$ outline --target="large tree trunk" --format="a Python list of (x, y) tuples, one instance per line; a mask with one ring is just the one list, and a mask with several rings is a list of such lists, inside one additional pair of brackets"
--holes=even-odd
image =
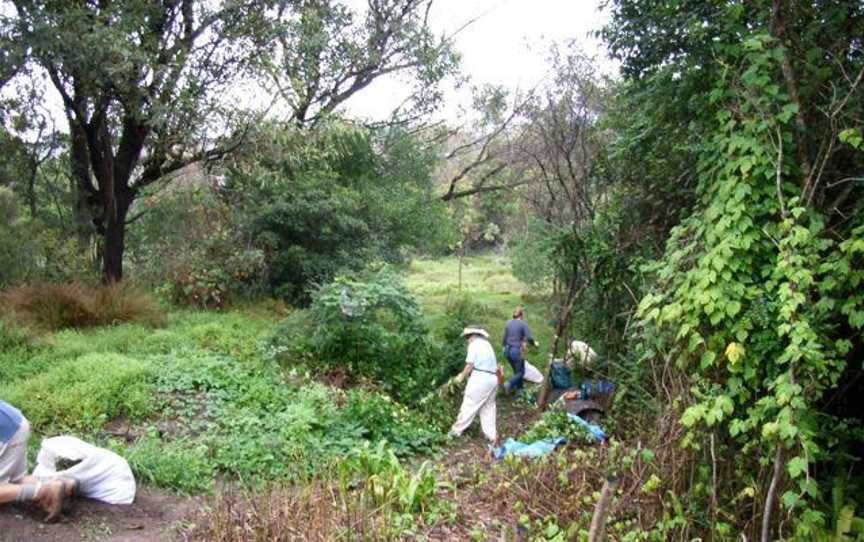
[(125, 234), (126, 218), (130, 207), (135, 197), (135, 188), (130, 186), (130, 180), (148, 134), (148, 129), (129, 117), (124, 119), (117, 149), (115, 156), (113, 136), (103, 112), (94, 117), (87, 125), (81, 128), (86, 137), (90, 168), (97, 182), (101, 216), (96, 218), (97, 230), (103, 234), (104, 241), (102, 254), (103, 262), (103, 282), (107, 284), (120, 281), (123, 277), (123, 257), (125, 249)]
[(103, 282), (108, 284), (122, 280), (123, 274), (123, 257), (125, 249), (125, 223), (129, 208), (132, 202), (130, 197), (118, 195), (116, 199), (116, 213), (110, 213), (107, 219), (104, 238), (103, 257)]
[(90, 176), (89, 169), (89, 159), (87, 147), (86, 135), (74, 122), (74, 118), (69, 118), (70, 132), (70, 158), (71, 186), (74, 197), (74, 203), (73, 214), (76, 234), (81, 247), (89, 247), (93, 236), (96, 232), (94, 218), (101, 215), (94, 209), (98, 206), (99, 198)]

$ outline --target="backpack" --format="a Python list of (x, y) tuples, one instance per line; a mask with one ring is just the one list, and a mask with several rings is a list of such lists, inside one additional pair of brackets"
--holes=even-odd
[(570, 389), (572, 386), (572, 370), (564, 364), (562, 360), (558, 359), (552, 360), (551, 369), (551, 382), (553, 389)]

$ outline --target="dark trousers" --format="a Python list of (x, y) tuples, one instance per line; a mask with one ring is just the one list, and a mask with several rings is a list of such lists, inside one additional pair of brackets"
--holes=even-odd
[(505, 355), (513, 371), (513, 375), (508, 380), (505, 384), (505, 389), (510, 390), (521, 390), (523, 387), (523, 381), (525, 373), (525, 361), (522, 355), (521, 348), (507, 345), (504, 349)]

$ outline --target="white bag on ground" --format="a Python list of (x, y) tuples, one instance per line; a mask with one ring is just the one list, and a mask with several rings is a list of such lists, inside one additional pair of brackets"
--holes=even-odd
[[(37, 458), (37, 464), (32, 474), (38, 478), (72, 477), (79, 481), (79, 491), (82, 496), (113, 504), (130, 504), (134, 501), (136, 489), (135, 479), (126, 460), (113, 452), (92, 445), (72, 436), (58, 436), (43, 440)], [(80, 462), (65, 470), (56, 471), (57, 460), (62, 459)]]
[(525, 363), (525, 371), (524, 380), (537, 384), (542, 384), (544, 378), (542, 374), (536, 367), (531, 364), (526, 360)]

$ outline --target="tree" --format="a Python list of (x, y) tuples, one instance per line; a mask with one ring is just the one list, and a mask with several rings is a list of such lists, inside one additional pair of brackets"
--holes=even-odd
[(267, 80), (290, 109), (292, 121), (299, 125), (313, 125), (379, 78), (391, 74), (407, 76), (413, 88), (405, 104), (395, 104), (394, 120), (403, 123), (428, 113), (440, 100), (439, 81), (456, 71), (458, 59), (447, 36), (436, 37), (428, 25), (428, 16), (433, 0), (369, 0), (364, 13), (357, 13), (338, 0), (303, 0), (299, 2), (281, 5), (276, 14), (276, 27), (268, 54), (263, 60)]
[(405, 249), (427, 249), (436, 245), (447, 232), (443, 204), (432, 197), (431, 171), (433, 156), (400, 128), (372, 129), (331, 118), (312, 129), (274, 122), (262, 124), (250, 137), (249, 145), (225, 162), (226, 182), (222, 192), (235, 208), (240, 209), (251, 235), (266, 256), (273, 294), (298, 302), (307, 302), (314, 287), (328, 282), (341, 270), (360, 269), (372, 261), (399, 262)]
[[(92, 222), (97, 233), (103, 237), (103, 276), (106, 281), (119, 281), (123, 275), (124, 236), (131, 205), (144, 188), (191, 163), (225, 153), (229, 143), (215, 141), (211, 133), (220, 126), (214, 117), (218, 97), (257, 49), (255, 26), (265, 5), (260, 2), (208, 2), (192, 0), (95, 2), (31, 1), (11, 0), (15, 15), (3, 20), (3, 40), (24, 43), (24, 57), (9, 55), (5, 60), (44, 70), (61, 98), (69, 130), (70, 167), (75, 181), (83, 223)], [(0, 73), (15, 73), (19, 69), (7, 65)]]
[[(856, 180), (864, 162), (860, 128), (864, 121), (862, 36), (864, 5), (851, 1), (716, 3), (615, 0), (612, 4), (612, 23), (603, 31), (613, 53), (622, 61), (630, 98), (665, 114), (639, 114), (646, 131), (629, 133), (622, 147), (636, 151), (623, 159), (645, 164), (648, 171), (665, 173), (667, 185), (693, 178), (695, 188), (679, 224), (671, 230), (663, 255), (650, 268), (653, 285), (638, 307), (641, 324), (633, 352), (660, 371), (656, 389), (667, 401), (682, 399), (666, 395), (670, 380), (684, 376), (688, 406), (679, 417), (697, 462), (699, 446), (734, 461), (708, 464), (694, 486), (680, 489), (699, 499), (701, 484), (715, 534), (722, 536), (731, 521), (747, 538), (769, 540), (778, 525), (776, 509), (780, 502), (794, 522), (795, 539), (818, 539), (827, 527), (825, 489), (846, 485), (845, 454), (855, 449), (848, 428), (861, 424), (864, 414), (853, 398), (861, 394), (861, 330), (864, 325), (864, 298), (859, 292), (862, 275), (864, 189)], [(677, 138), (687, 160), (662, 156), (654, 145), (632, 140), (647, 133)], [(745, 508), (726, 505), (746, 488), (755, 501)], [(662, 191), (658, 205), (674, 206), (674, 191)]]

